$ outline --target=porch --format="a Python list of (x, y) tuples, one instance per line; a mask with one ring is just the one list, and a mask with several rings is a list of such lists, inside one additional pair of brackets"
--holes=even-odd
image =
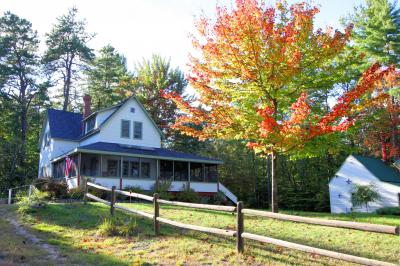
[[(207, 190), (203, 192), (218, 192), (218, 164), (204, 163), (176, 160), (168, 160), (130, 156), (120, 156), (101, 154), (80, 153), (70, 157), (74, 162), (75, 167), (71, 170), (70, 178), (75, 178), (80, 177), (76, 181), (76, 186), (79, 186), (81, 177), (85, 177), (91, 178), (94, 182), (110, 187), (115, 186), (120, 189), (130, 186), (139, 187), (144, 190), (151, 190), (157, 181), (171, 181), (171, 191), (180, 191), (185, 183), (194, 189)], [(53, 163), (53, 169), (54, 177), (59, 178), (64, 178), (65, 163), (63, 159)]]

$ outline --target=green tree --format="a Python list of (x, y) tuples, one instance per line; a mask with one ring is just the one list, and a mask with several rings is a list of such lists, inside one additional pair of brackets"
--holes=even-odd
[(2, 114), (10, 120), (12, 124), (7, 123), (2, 125), (9, 127), (5, 134), (6, 141), (15, 145), (13, 152), (14, 154), (9, 174), (13, 177), (17, 164), (23, 168), (26, 160), (26, 153), (28, 125), (28, 114), (32, 102), (39, 91), (37, 79), (40, 74), (39, 64), (38, 47), (39, 41), (37, 36), (37, 32), (33, 30), (30, 22), (7, 11), (0, 19), (0, 78), (1, 82), (0, 93), (2, 105), (7, 106), (8, 110)]
[[(400, 57), (400, 9), (396, 7), (396, 3), (388, 0), (367, 0), (366, 3), (355, 8), (353, 13), (347, 16), (342, 22), (346, 24), (351, 23), (355, 26), (352, 35), (352, 41), (349, 48), (354, 54), (364, 55), (358, 60), (354, 60), (355, 64), (348, 68), (357, 71), (363, 71), (372, 62), (378, 61), (385, 66), (394, 65), (398, 68)], [(382, 104), (369, 104), (368, 110), (365, 111), (365, 118), (358, 123), (356, 128), (354, 138), (364, 150), (371, 154), (380, 154), (385, 161), (391, 158), (397, 159), (400, 154), (400, 147), (398, 139), (398, 127), (399, 123), (398, 118), (400, 107), (400, 102), (398, 97), (386, 97), (386, 102)], [(398, 90), (397, 86), (390, 86), (386, 83), (382, 83), (382, 88), (377, 88), (377, 93), (383, 94), (391, 93), (398, 96)], [(391, 153), (386, 154), (387, 148)]]
[(354, 187), (351, 198), (352, 203), (354, 207), (365, 205), (366, 209), (367, 213), (368, 211), (368, 203), (379, 200), (380, 196), (375, 187), (373, 184), (365, 185), (361, 185), (355, 184)]
[(136, 64), (135, 68), (133, 85), (134, 89), (134, 92), (144, 105), (156, 123), (162, 130), (166, 136), (168, 141), (175, 133), (169, 127), (174, 123), (177, 116), (177, 108), (174, 102), (161, 96), (163, 92), (170, 93), (172, 92), (182, 96), (187, 85), (183, 72), (178, 68), (173, 69), (170, 65), (170, 61), (163, 58), (159, 55), (153, 55), (150, 60), (144, 60), (140, 63)]
[(86, 32), (86, 24), (85, 20), (78, 20), (77, 15), (78, 10), (75, 8), (71, 8), (66, 15), (63, 15), (57, 19), (57, 23), (53, 27), (50, 33), (46, 34), (46, 41), (47, 49), (43, 59), (47, 72), (52, 78), (53, 82), (57, 85), (61, 82), (62, 86), (62, 104), (63, 110), (67, 110), (70, 106), (71, 102), (71, 95), (74, 95), (71, 90), (73, 87), (73, 81), (78, 81), (81, 75), (80, 74), (86, 69), (88, 64), (94, 57), (93, 51), (88, 45), (88, 43), (95, 35)]
[(115, 50), (111, 45), (107, 45), (100, 50), (99, 56), (94, 59), (90, 66), (89, 70), (86, 72), (88, 81), (87, 85), (89, 94), (92, 96), (92, 102), (94, 103), (94, 107), (99, 109), (113, 105), (126, 98), (130, 81), (132, 77), (127, 68), (126, 63), (126, 58)]
[(355, 49), (366, 54), (365, 61), (370, 63), (376, 61), (388, 65), (393, 64), (398, 65), (400, 58), (400, 9), (396, 8), (396, 4), (391, 2), (388, 0), (367, 0), (365, 5), (355, 7), (353, 14), (349, 15), (345, 22), (354, 24), (354, 29), (352, 37)]

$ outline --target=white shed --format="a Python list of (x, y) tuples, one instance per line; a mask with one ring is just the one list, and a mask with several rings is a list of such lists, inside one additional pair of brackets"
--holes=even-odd
[(384, 207), (396, 207), (400, 206), (400, 173), (394, 168), (386, 164), (382, 161), (378, 159), (356, 155), (349, 155), (338, 171), (329, 183), (330, 203), (331, 213), (347, 213), (352, 211), (359, 212), (367, 212), (366, 207), (354, 207), (351, 201), (351, 197), (354, 186), (354, 184), (365, 185), (374, 184), (380, 196), (379, 200), (368, 204), (368, 211), (374, 211), (377, 209)]

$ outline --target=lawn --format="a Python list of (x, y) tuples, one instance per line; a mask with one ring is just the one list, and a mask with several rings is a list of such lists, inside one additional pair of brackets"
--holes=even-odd
[[(126, 214), (120, 211), (115, 211), (120, 219), (127, 219), (136, 218), (139, 234), (133, 237), (100, 237), (97, 232), (99, 225), (104, 218), (110, 216), (108, 207), (99, 203), (91, 203), (85, 206), (79, 202), (74, 204), (51, 204), (35, 213), (23, 217), (22, 221), (34, 232), (51, 244), (56, 246), (69, 264), (86, 265), (94, 264), (99, 265), (200, 265), (263, 265), (267, 264), (280, 265), (329, 265), (346, 264), (345, 262), (265, 244), (260, 244), (249, 240), (245, 242), (245, 251), (243, 255), (237, 255), (235, 249), (235, 239), (226, 238), (173, 228), (165, 225), (161, 225), (161, 235), (157, 237), (153, 236), (152, 221), (144, 218)], [(263, 218), (245, 216), (245, 231), (317, 247), (385, 261), (400, 264), (400, 237), (396, 236), (303, 224)], [(161, 216), (170, 219), (186, 223), (221, 228), (234, 229), (236, 220), (233, 214), (214, 211), (197, 210), (161, 205)], [(305, 216), (357, 221), (391, 225), (400, 225), (400, 218), (392, 216), (381, 217), (371, 214), (347, 215), (338, 215), (296, 212)], [(152, 204), (136, 203), (123, 205), (149, 212), (152, 212)], [(9, 215), (16, 215), (13, 209), (7, 208)], [(0, 222), (2, 232), (5, 224)]]

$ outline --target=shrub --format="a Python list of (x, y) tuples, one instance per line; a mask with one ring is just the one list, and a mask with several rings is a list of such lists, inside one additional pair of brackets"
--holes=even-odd
[(127, 221), (123, 222), (123, 221), (117, 218), (113, 217), (109, 218), (105, 218), (99, 226), (97, 231), (98, 235), (103, 236), (123, 236), (125, 237), (136, 236), (138, 235), (140, 231), (137, 223), (135, 219), (132, 219), (132, 218)]
[(225, 194), (222, 192), (220, 191), (213, 195), (213, 196), (210, 200), (210, 202), (211, 204), (222, 205), (227, 203), (227, 200)]
[(395, 215), (400, 216), (400, 207), (383, 207), (385, 208), (381, 208), (377, 210), (376, 209), (376, 213), (380, 215)]
[(49, 196), (48, 192), (44, 192), (39, 190), (34, 187), (33, 187), (31, 195), (29, 196), (24, 193), (25, 194), (17, 194), (17, 200), (18, 212), (24, 214), (28, 213), (33, 212), (38, 208), (42, 208), (42, 207), (46, 206), (46, 200)]
[(75, 188), (73, 188), (68, 191), (68, 197), (71, 199), (83, 199), (84, 191), (84, 190), (79, 187)]
[(128, 237), (132, 236), (136, 236), (138, 235), (140, 231), (137, 223), (136, 220), (131, 218), (131, 219), (121, 226), (119, 230), (119, 234), (122, 236)]
[(158, 193), (159, 194), (159, 198), (168, 200), (173, 198), (173, 195), (169, 192), (172, 182), (171, 180), (158, 180), (158, 186), (156, 182), (154, 185), (152, 185), (150, 193), (151, 193), (152, 196), (154, 193)]
[(372, 183), (368, 185), (362, 185), (354, 184), (354, 187), (352, 193), (351, 200), (353, 204), (354, 207), (365, 205), (367, 211), (368, 213), (368, 203), (371, 202), (375, 201), (380, 199), (379, 193), (377, 191), (376, 187)]
[[(89, 187), (89, 188), (88, 192), (95, 196), (100, 198), (102, 199), (106, 199), (106, 200), (110, 199), (111, 195), (111, 192), (105, 190)], [(97, 184), (100, 185), (102, 184)]]
[(196, 203), (200, 202), (200, 196), (192, 189), (186, 185), (184, 184), (182, 187), (181, 191), (177, 194), (177, 200), (179, 201)]
[(103, 222), (99, 225), (97, 233), (101, 236), (116, 236), (119, 234), (118, 227), (118, 221), (116, 218), (110, 217), (112, 218), (104, 218)]
[(68, 187), (65, 181), (63, 180), (51, 179), (47, 179), (44, 184), (40, 185), (39, 187), (41, 191), (48, 192), (50, 199), (54, 200), (55, 199), (63, 199), (68, 197)]

